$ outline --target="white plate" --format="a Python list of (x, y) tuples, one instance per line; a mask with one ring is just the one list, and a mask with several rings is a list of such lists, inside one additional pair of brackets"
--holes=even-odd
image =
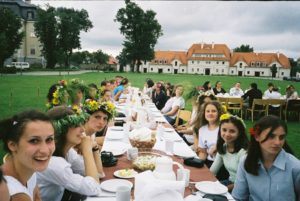
[(123, 127), (119, 126), (114, 126), (109, 128), (111, 129), (109, 130), (118, 131), (123, 131)]
[(193, 153), (190, 152), (190, 153), (180, 151), (176, 151), (176, 148), (173, 153), (173, 154), (182, 158), (196, 157), (196, 156), (193, 151)]
[(119, 140), (123, 139), (124, 135), (123, 133), (113, 132), (112, 132), (105, 136), (106, 139), (115, 140)]
[[(118, 170), (113, 173), (114, 175), (115, 176), (119, 178), (129, 179), (130, 178), (134, 178), (136, 174), (137, 174), (139, 173), (132, 169), (122, 169), (122, 170)], [(129, 170), (131, 174), (126, 176), (124, 176), (120, 175), (120, 172), (123, 171), (127, 171), (125, 170)]]
[(133, 186), (132, 182), (128, 181), (129, 180), (117, 179), (109, 179), (111, 180), (107, 180), (101, 183), (100, 185), (103, 190), (111, 192), (116, 192), (116, 189), (120, 186), (127, 186), (131, 188), (133, 187)]
[(109, 150), (105, 150), (108, 151), (113, 152), (111, 153), (115, 156), (118, 156), (123, 155), (126, 151), (126, 149), (113, 149)]
[(202, 181), (204, 182), (200, 182), (196, 183), (195, 188), (202, 192), (202, 193), (209, 194), (224, 194), (228, 192), (228, 188), (220, 183), (218, 182), (206, 181)]

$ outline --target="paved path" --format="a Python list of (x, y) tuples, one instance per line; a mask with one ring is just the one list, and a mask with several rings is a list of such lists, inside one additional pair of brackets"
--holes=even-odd
[[(66, 71), (42, 71), (26, 72), (22, 72), (22, 75), (35, 75), (39, 76), (48, 75), (74, 75), (86, 73), (93, 72), (97, 72), (99, 71), (87, 70), (81, 70), (79, 71), (68, 71), (70, 72)], [(20, 71), (19, 73), (18, 71), (17, 75), (21, 75)]]

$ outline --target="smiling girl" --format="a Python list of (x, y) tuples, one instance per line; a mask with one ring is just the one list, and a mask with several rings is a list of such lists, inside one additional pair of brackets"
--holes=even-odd
[(52, 154), (55, 150), (54, 135), (54, 129), (48, 116), (36, 110), (30, 110), (16, 115), (11, 118), (0, 121), (0, 136), (3, 141), (4, 148), (8, 153), (2, 168), (7, 184), (11, 198), (11, 201), (35, 201), (40, 200), (40, 198), (36, 184), (36, 177), (35, 172), (44, 171), (47, 167)]
[(245, 155), (248, 145), (248, 139), (246, 135), (246, 129), (243, 120), (239, 117), (228, 114), (223, 114), (220, 118), (220, 128), (218, 133), (217, 148), (217, 153), (216, 158), (213, 163), (210, 169), (216, 176), (223, 164), (229, 173), (229, 179), (227, 180), (219, 181), (223, 184), (227, 186), (230, 192), (233, 188), (236, 176), (238, 165), (241, 157)]

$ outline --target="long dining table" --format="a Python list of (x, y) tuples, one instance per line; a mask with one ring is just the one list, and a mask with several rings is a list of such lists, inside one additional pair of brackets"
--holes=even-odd
[[(152, 152), (171, 157), (174, 161), (178, 162), (184, 166), (185, 168), (190, 170), (190, 186), (185, 188), (184, 197), (186, 197), (191, 194), (191, 186), (195, 191), (195, 183), (202, 181), (217, 181), (216, 177), (215, 177), (205, 165), (203, 167), (199, 168), (184, 165), (183, 160), (187, 157), (197, 157), (196, 153), (189, 147), (167, 121), (163, 117), (159, 110), (154, 107), (154, 104), (148, 103), (147, 105), (150, 109), (153, 115), (154, 121), (159, 122), (163, 127), (161, 135), (156, 135), (156, 142), (152, 150)], [(115, 156), (118, 160), (117, 164), (113, 166), (109, 167), (104, 167), (105, 177), (101, 179), (101, 182), (112, 179), (115, 179), (114, 172), (123, 169), (133, 169), (132, 161), (127, 159), (127, 150), (132, 147), (129, 141), (128, 132), (124, 131), (124, 127), (120, 126), (110, 126), (107, 130), (104, 141), (103, 146), (101, 151), (111, 151)], [(174, 143), (173, 149), (173, 153), (167, 153), (165, 149), (165, 139), (173, 139)], [(128, 105), (124, 104), (117, 104), (118, 112), (123, 112)], [(229, 193), (227, 195), (228, 200), (234, 200)], [(126, 122), (132, 125), (130, 127), (134, 127), (136, 122)], [(134, 177), (127, 180), (134, 184)], [(174, 173), (178, 167), (173, 166)], [(122, 119), (125, 121), (125, 118)]]

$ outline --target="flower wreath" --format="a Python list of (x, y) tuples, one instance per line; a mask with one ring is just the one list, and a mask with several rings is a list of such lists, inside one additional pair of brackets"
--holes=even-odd
[(73, 127), (77, 127), (84, 124), (86, 121), (89, 115), (87, 113), (84, 113), (80, 114), (75, 114), (69, 115), (61, 119), (57, 120), (53, 120), (53, 123), (55, 130), (56, 135), (60, 136), (58, 135), (66, 134), (68, 128)]
[(215, 95), (212, 91), (208, 90), (210, 91), (204, 91), (206, 92), (200, 91), (198, 92), (199, 96), (198, 94), (197, 100), (199, 103), (199, 98), (203, 96), (208, 97), (215, 97)]
[(47, 109), (50, 109), (54, 107), (55, 106), (61, 105), (61, 104), (65, 103), (65, 93), (67, 93), (67, 81), (63, 80), (59, 80), (61, 81), (58, 81), (58, 86), (57, 86), (55, 91), (53, 93), (53, 97), (51, 101), (46, 104)]
[(107, 102), (102, 102), (100, 103), (95, 100), (91, 99), (88, 99), (85, 101), (84, 108), (87, 112), (91, 114), (97, 111), (104, 111), (108, 113), (109, 114), (108, 116), (109, 120), (113, 118), (114, 117), (116, 113), (116, 109), (113, 103), (109, 101)]
[(230, 113), (224, 113), (226, 114), (222, 114), (220, 117), (220, 121), (227, 120), (231, 118), (233, 118), (241, 122), (245, 129), (246, 127), (246, 126), (242, 118), (238, 117), (239, 116), (228, 114)]
[(258, 135), (259, 129), (260, 128), (256, 126), (256, 127), (249, 128), (249, 131), (250, 135), (254, 137)]

